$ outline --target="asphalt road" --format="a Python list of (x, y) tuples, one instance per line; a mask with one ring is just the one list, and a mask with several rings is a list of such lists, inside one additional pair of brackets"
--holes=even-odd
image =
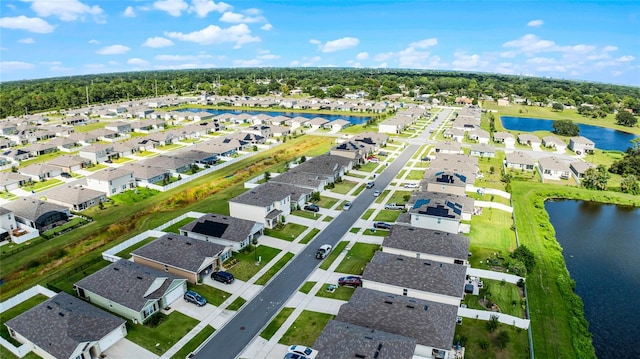
[(315, 258), (315, 252), (320, 245), (327, 244), (334, 246), (361, 216), (374, 200), (373, 192), (377, 189), (382, 190), (388, 185), (420, 147), (417, 143), (406, 147), (402, 154), (374, 179), (376, 184), (373, 189), (365, 189), (353, 202), (351, 209), (340, 214), (262, 290), (260, 294), (253, 299), (222, 328), (218, 329), (206, 344), (196, 353), (195, 358), (199, 359), (210, 358), (236, 358), (250, 342), (277, 313), (299, 287), (322, 262)]

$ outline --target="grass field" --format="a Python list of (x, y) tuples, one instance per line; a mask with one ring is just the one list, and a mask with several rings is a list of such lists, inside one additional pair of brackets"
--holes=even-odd
[(374, 220), (376, 221), (380, 221), (392, 223), (396, 221), (399, 216), (402, 212), (403, 211), (395, 210), (380, 210), (378, 214), (375, 218)]
[[(465, 347), (465, 358), (490, 359), (525, 359), (529, 358), (529, 348), (528, 344), (527, 331), (502, 324), (498, 324), (498, 329), (491, 333), (487, 329), (487, 321), (464, 318), (462, 324), (456, 326), (455, 335), (454, 339), (462, 341)], [(497, 342), (497, 335), (504, 330), (508, 333), (509, 341), (504, 349), (499, 349)], [(486, 349), (482, 349), (481, 342), (488, 346)], [(539, 354), (535, 350), (536, 358), (545, 358), (537, 355)]]
[(344, 180), (340, 183), (335, 183), (335, 187), (330, 191), (341, 194), (346, 194), (355, 187), (358, 183), (358, 182), (351, 181), (347, 180)]
[(349, 300), (355, 291), (355, 288), (342, 286), (337, 286), (334, 291), (330, 292), (327, 290), (330, 285), (337, 285), (337, 283), (325, 283), (323, 286), (316, 294), (317, 297), (327, 298), (341, 300), (345, 301), (349, 301)]
[(305, 282), (299, 289), (299, 291), (305, 294), (308, 294), (315, 285), (318, 282), (312, 281), (307, 281), (309, 282)]
[[(523, 305), (521, 301), (523, 297), (520, 293), (520, 289), (514, 284), (488, 279), (483, 279), (484, 286), (483, 287), (486, 291), (485, 295), (487, 300), (497, 305), (501, 313), (505, 313), (520, 318), (525, 318)], [(483, 295), (478, 296), (466, 294), (464, 301), (470, 309), (488, 310), (480, 304), (480, 300), (483, 299)]]
[(180, 234), (180, 233), (179, 229), (184, 226), (192, 222), (198, 218), (196, 218), (187, 217), (183, 219), (164, 229), (165, 232), (171, 233)]
[(290, 308), (284, 307), (265, 328), (260, 334), (260, 337), (269, 340), (272, 338), (275, 333), (283, 324), (293, 312), (295, 308)]
[(260, 285), (264, 285), (284, 267), (294, 256), (294, 254), (288, 251), (281, 259), (268, 269), (266, 273), (265, 273), (257, 280), (256, 280), (255, 284)]
[(306, 244), (312, 240), (320, 231), (319, 229), (315, 228), (314, 228), (297, 243), (303, 244)]
[(373, 257), (376, 251), (380, 249), (380, 246), (376, 244), (360, 243), (355, 243), (352, 248), (348, 251), (347, 255), (337, 267), (335, 271), (341, 273), (358, 275), (362, 274), (365, 266)]
[(346, 241), (341, 241), (335, 246), (329, 256), (323, 260), (322, 264), (320, 265), (320, 269), (327, 270), (336, 259), (341, 252), (345, 249), (348, 242)]
[(184, 359), (200, 345), (210, 336), (216, 331), (211, 325), (207, 325), (179, 350), (170, 359)]
[(206, 285), (195, 285), (191, 283), (187, 283), (187, 289), (198, 293), (206, 299), (208, 303), (211, 303), (212, 305), (219, 306), (232, 295), (225, 291)]
[[(281, 250), (263, 245), (259, 245), (255, 251), (238, 252), (234, 252), (232, 258), (238, 259), (238, 263), (233, 266), (234, 267), (226, 270), (233, 274), (235, 278), (245, 281), (250, 279), (277, 255), (281, 252)], [(256, 266), (257, 260), (255, 259), (260, 257), (261, 259), (260, 263)]]
[(286, 223), (282, 228), (278, 229), (274, 229), (264, 228), (264, 234), (272, 237), (277, 238), (288, 241), (292, 241), (296, 239), (299, 235), (307, 229), (305, 226), (294, 223)]
[(175, 311), (165, 317), (160, 324), (153, 328), (145, 325), (127, 323), (127, 331), (128, 329), (127, 339), (135, 343), (157, 355), (161, 355), (174, 345), (200, 322), (179, 312)]
[(328, 322), (335, 317), (334, 315), (304, 310), (298, 317), (285, 333), (278, 343), (289, 345), (296, 344), (311, 347)]
[(473, 216), (471, 222), (470, 243), (474, 246), (488, 249), (494, 251), (506, 250), (511, 251), (516, 248), (515, 233), (511, 228), (513, 223), (510, 213), (491, 208), (484, 208), (482, 214)]

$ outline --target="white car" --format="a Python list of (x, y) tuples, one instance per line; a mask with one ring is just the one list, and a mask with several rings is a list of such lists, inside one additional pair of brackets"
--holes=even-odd
[(373, 195), (375, 196), (373, 197), (377, 197), (380, 196), (381, 192), (380, 190), (376, 190)]
[(327, 257), (331, 251), (332, 250), (332, 246), (328, 244), (324, 244), (317, 250), (316, 254), (316, 258), (319, 259), (323, 259)]
[(345, 202), (343, 206), (343, 210), (349, 210), (351, 208), (352, 204), (352, 202), (348, 201), (346, 202)]
[(302, 355), (306, 357), (306, 358), (313, 359), (317, 356), (318, 352), (318, 351), (308, 347), (300, 345), (293, 345), (288, 348), (289, 353), (294, 353)]
[(404, 186), (404, 188), (417, 188), (420, 186), (416, 183), (405, 183)]

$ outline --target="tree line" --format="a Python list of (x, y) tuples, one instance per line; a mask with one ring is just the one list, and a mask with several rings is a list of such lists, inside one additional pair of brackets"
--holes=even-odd
[(423, 70), (311, 68), (240, 68), (236, 69), (207, 69), (116, 73), (5, 82), (0, 83), (0, 118), (60, 109), (81, 107), (90, 104), (100, 104), (151, 97), (158, 95), (196, 93), (204, 92), (220, 95), (255, 96), (279, 93), (286, 95), (295, 89), (301, 89), (304, 94), (320, 98), (325, 97), (340, 98), (349, 92), (363, 91), (370, 100), (380, 100), (383, 96), (398, 93), (411, 97), (423, 94), (432, 94), (446, 102), (452, 102), (458, 96), (466, 96), (477, 100), (487, 98), (516, 97), (525, 99), (526, 103), (535, 104), (559, 103), (563, 106), (574, 106), (599, 114), (630, 108), (635, 113), (640, 112), (640, 89), (628, 86), (494, 74)]

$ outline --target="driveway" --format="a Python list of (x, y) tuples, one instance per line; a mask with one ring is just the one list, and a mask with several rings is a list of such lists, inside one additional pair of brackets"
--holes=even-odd
[(120, 340), (106, 351), (104, 353), (107, 359), (129, 359), (133, 358), (138, 359), (155, 359), (159, 358), (158, 356), (125, 338)]

